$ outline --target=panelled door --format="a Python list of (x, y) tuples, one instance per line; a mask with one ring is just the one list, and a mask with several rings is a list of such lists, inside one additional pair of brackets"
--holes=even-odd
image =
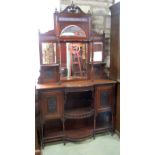
[(41, 111), (42, 117), (44, 120), (55, 119), (60, 118), (62, 117), (63, 107), (63, 92), (56, 91), (52, 92), (52, 91), (50, 92), (42, 92), (41, 95)]
[(95, 97), (96, 111), (99, 112), (103, 112), (111, 109), (112, 110), (114, 106), (114, 96), (115, 98), (114, 94), (115, 90), (114, 87), (115, 89), (114, 85), (104, 85), (102, 86), (98, 86), (94, 89), (96, 89), (95, 93)]

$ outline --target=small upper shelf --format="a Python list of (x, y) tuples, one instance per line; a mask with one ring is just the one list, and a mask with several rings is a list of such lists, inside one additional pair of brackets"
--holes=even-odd
[(39, 65), (42, 67), (55, 67), (60, 65), (56, 63), (54, 64), (49, 64)]

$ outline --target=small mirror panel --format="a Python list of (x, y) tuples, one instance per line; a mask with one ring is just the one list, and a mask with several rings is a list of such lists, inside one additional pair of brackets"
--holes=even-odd
[[(103, 43), (101, 42), (94, 42), (94, 46), (93, 44), (94, 48), (93, 55), (93, 61), (96, 62), (102, 62), (103, 60)], [(91, 57), (90, 60), (91, 62)]]
[(42, 62), (43, 66), (45, 64), (51, 64), (56, 63), (56, 43), (48, 42), (45, 43), (45, 42), (41, 44), (42, 48)]

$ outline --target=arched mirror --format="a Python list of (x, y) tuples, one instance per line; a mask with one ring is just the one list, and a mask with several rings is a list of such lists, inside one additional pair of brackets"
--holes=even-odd
[(70, 26), (65, 27), (62, 31), (60, 35), (61, 36), (68, 36), (81, 37), (86, 37), (86, 35), (82, 28), (78, 27), (80, 26), (72, 25), (68, 25)]

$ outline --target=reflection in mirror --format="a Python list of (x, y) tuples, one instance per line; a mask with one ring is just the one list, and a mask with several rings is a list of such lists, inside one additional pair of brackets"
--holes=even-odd
[[(96, 62), (102, 62), (103, 58), (103, 43), (101, 42), (94, 42), (94, 50), (93, 61)], [(90, 58), (90, 60), (91, 60), (91, 59)]]
[(56, 43), (49, 42), (51, 43), (42, 43), (42, 64), (51, 64), (56, 63)]
[(101, 62), (102, 60), (102, 51), (94, 51), (94, 62)]
[(65, 48), (66, 46), (66, 63), (65, 65), (61, 65), (61, 77), (64, 78), (68, 79), (81, 78), (87, 78), (87, 62), (86, 58), (87, 50), (87, 44), (81, 43), (73, 43), (67, 42)]
[(60, 35), (61, 36), (71, 36), (82, 37), (86, 37), (86, 35), (84, 31), (79, 27), (75, 25), (70, 25), (66, 27), (62, 30), (62, 31)]

